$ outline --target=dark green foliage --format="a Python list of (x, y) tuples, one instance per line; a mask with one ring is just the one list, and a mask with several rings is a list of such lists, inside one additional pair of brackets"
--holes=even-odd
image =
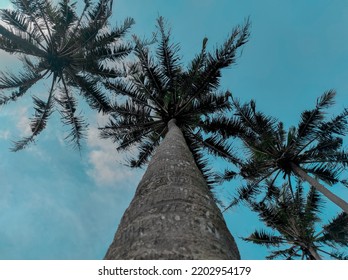
[(151, 45), (134, 36), (135, 47), (134, 51), (137, 61), (128, 71), (128, 76), (105, 84), (109, 89), (124, 97), (125, 102), (112, 105), (110, 123), (102, 129), (102, 138), (112, 138), (118, 145), (118, 150), (126, 150), (136, 147), (139, 152), (138, 156), (129, 161), (132, 167), (139, 167), (147, 162), (155, 149), (167, 132), (167, 124), (171, 119), (175, 119), (178, 126), (182, 131), (187, 142), (199, 167), (207, 176), (206, 162), (203, 158), (202, 148), (206, 148), (213, 155), (223, 156), (232, 162), (236, 159), (232, 155), (231, 146), (226, 144), (218, 136), (206, 137), (203, 130), (207, 125), (206, 121), (207, 117), (217, 118), (218, 114), (230, 109), (229, 93), (221, 93), (217, 91), (222, 69), (227, 67), (234, 63), (237, 52), (247, 41), (249, 34), (249, 22), (247, 21), (244, 26), (239, 26), (233, 30), (230, 36), (223, 45), (210, 53), (206, 51), (207, 38), (203, 40), (202, 50), (191, 62), (186, 69), (182, 66), (179, 54), (179, 45), (171, 42), (170, 33), (165, 27), (164, 19), (160, 17), (157, 22), (157, 26), (159, 37), (154, 56), (150, 50)]
[(98, 0), (94, 5), (92, 1), (86, 0), (80, 16), (76, 12), (76, 3), (69, 0), (61, 0), (54, 6), (50, 0), (11, 0), (15, 10), (1, 9), (0, 14), (0, 49), (10, 53), (22, 56), (23, 66), (25, 71), (18, 74), (0, 73), (0, 91), (5, 92), (0, 95), (0, 105), (13, 101), (26, 94), (31, 87), (40, 80), (51, 78), (51, 88), (45, 102), (34, 97), (35, 113), (31, 123), (32, 135), (16, 142), (13, 150), (19, 150), (25, 147), (43, 130), (54, 106), (61, 114), (62, 122), (72, 128), (66, 138), (80, 148), (81, 140), (85, 135), (87, 125), (81, 116), (76, 114), (77, 100), (76, 93), (80, 93), (92, 108), (104, 113), (111, 112), (110, 101), (103, 91), (103, 85), (107, 78), (115, 78), (122, 75), (123, 70), (117, 70), (115, 65), (127, 56), (132, 50), (132, 46), (121, 41), (134, 22), (132, 18), (126, 19), (123, 25), (112, 29), (108, 22), (111, 16), (113, 0)]
[(241, 105), (237, 100), (233, 99), (234, 116), (230, 119), (222, 117), (214, 122), (207, 123), (207, 130), (218, 134), (225, 138), (231, 137), (241, 139), (247, 159), (239, 163), (240, 174), (246, 181), (246, 185), (241, 187), (238, 191), (238, 196), (230, 203), (231, 207), (241, 200), (256, 199), (262, 193), (267, 193), (267, 187), (263, 182), (271, 177), (274, 182), (283, 177), (288, 183), (288, 187), (292, 190), (291, 177), (298, 176), (294, 171), (294, 166), (298, 166), (307, 173), (315, 177), (317, 181), (321, 181), (331, 186), (338, 183), (346, 185), (346, 181), (340, 179), (341, 172), (348, 164), (348, 152), (342, 148), (343, 141), (342, 137), (348, 133), (348, 110), (346, 109), (340, 114), (331, 119), (327, 119), (325, 110), (334, 104), (335, 91), (327, 91), (318, 99), (315, 109), (303, 111), (299, 124), (295, 127), (291, 127), (287, 132), (283, 127), (283, 123), (256, 110), (256, 106), (254, 101)]
[[(242, 238), (246, 241), (265, 246), (268, 248), (276, 247), (267, 258), (270, 259), (279, 258), (294, 259), (298, 258), (305, 259), (316, 259), (316, 253), (324, 254), (336, 259), (344, 259), (344, 254), (337, 251), (337, 246), (348, 246), (348, 218), (347, 214), (343, 212), (326, 225), (322, 225), (319, 231), (317, 229), (321, 220), (319, 217), (323, 206), (321, 198), (316, 190), (312, 187), (306, 195), (304, 192), (302, 186), (298, 184), (294, 193), (291, 193), (289, 188), (285, 185), (281, 188), (277, 188), (271, 195), (261, 202), (249, 202), (251, 209), (257, 213), (261, 220), (275, 233), (269, 233), (263, 230), (257, 230), (251, 234), (248, 238)], [(327, 245), (335, 250), (333, 252), (329, 252), (322, 246)]]

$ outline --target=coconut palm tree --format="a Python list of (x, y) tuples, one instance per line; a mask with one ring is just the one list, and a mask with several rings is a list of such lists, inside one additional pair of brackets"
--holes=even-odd
[[(259, 217), (267, 226), (277, 233), (269, 232), (262, 230), (256, 230), (247, 238), (242, 238), (246, 241), (265, 246), (268, 248), (273, 247), (277, 247), (277, 249), (272, 251), (270, 255), (266, 257), (268, 259), (281, 258), (292, 259), (300, 258), (303, 259), (322, 259), (323, 254), (336, 259), (346, 259), (348, 256), (336, 249), (343, 246), (348, 247), (348, 215), (344, 212), (338, 215), (327, 224), (320, 227), (322, 228), (318, 231), (320, 221), (319, 214), (321, 214), (322, 202), (321, 197), (314, 187), (310, 188), (309, 192), (305, 195), (302, 185), (298, 184), (294, 193), (292, 194), (289, 187), (285, 185), (281, 188), (274, 188), (274, 186), (270, 186), (273, 190), (272, 194), (261, 202), (250, 202), (249, 204), (252, 210), (258, 213)], [(328, 246), (334, 248), (333, 252), (326, 251)]]
[(157, 24), (159, 37), (155, 56), (150, 52), (149, 45), (135, 37), (135, 52), (138, 62), (130, 69), (127, 77), (111, 83), (106, 83), (107, 87), (123, 97), (124, 102), (113, 105), (109, 124), (102, 129), (102, 137), (111, 138), (117, 144), (117, 151), (128, 151), (136, 149), (138, 153), (129, 161), (132, 167), (141, 167), (152, 158), (131, 202), (120, 223), (114, 239), (105, 257), (107, 259), (239, 259), (239, 253), (233, 238), (227, 228), (221, 213), (214, 200), (202, 172), (208, 177), (201, 148), (206, 147), (212, 154), (222, 156), (234, 163), (235, 158), (231, 155), (230, 146), (224, 144), (215, 137), (204, 137), (201, 127), (205, 118), (223, 112), (230, 107), (227, 93), (217, 92), (222, 69), (234, 64), (238, 49), (246, 43), (249, 33), (249, 22), (235, 28), (222, 46), (210, 53), (206, 51), (207, 39), (204, 39), (201, 51), (185, 69), (182, 65), (178, 52), (179, 46), (170, 41), (170, 30), (166, 28), (163, 18), (159, 17)]
[(100, 88), (104, 79), (114, 78), (122, 74), (113, 66), (131, 52), (131, 46), (121, 41), (125, 34), (133, 23), (133, 19), (126, 19), (122, 26), (110, 29), (108, 22), (111, 16), (113, 0), (99, 0), (94, 4), (89, 0), (84, 0), (84, 6), (79, 16), (76, 11), (76, 2), (73, 3), (69, 0), (61, 0), (54, 6), (50, 0), (12, 0), (11, 2), (16, 9), (0, 9), (0, 49), (9, 53), (17, 55), (23, 62), (23, 70), (18, 73), (0, 73), (0, 91), (5, 92), (0, 95), (0, 105), (14, 101), (26, 94), (33, 85), (45, 79), (50, 79), (50, 88), (45, 96), (32, 96), (35, 111), (30, 123), (31, 135), (16, 142), (12, 150), (16, 151), (25, 148), (45, 128), (48, 119), (55, 108), (60, 112), (62, 121), (65, 125), (69, 125), (71, 129), (67, 138), (80, 149), (80, 141), (85, 135), (87, 124), (77, 111), (77, 99), (73, 94), (77, 93), (85, 98), (90, 107), (104, 113), (110, 111), (108, 98)]
[(348, 181), (340, 179), (340, 174), (348, 166), (348, 152), (342, 148), (343, 140), (342, 136), (346, 135), (348, 130), (348, 110), (344, 109), (342, 113), (327, 121), (325, 109), (334, 104), (335, 92), (331, 90), (324, 93), (317, 101), (316, 107), (311, 110), (307, 110), (302, 113), (300, 121), (297, 127), (292, 127), (286, 133), (283, 123), (256, 110), (256, 106), (254, 101), (242, 105), (234, 98), (233, 105), (236, 114), (231, 118), (223, 117), (205, 121), (211, 132), (218, 132), (224, 137), (238, 137), (249, 156), (240, 166), (240, 173), (229, 170), (222, 174), (220, 179), (230, 179), (240, 174), (247, 181), (247, 185), (242, 187), (238, 191), (238, 197), (231, 202), (230, 207), (241, 199), (259, 195), (263, 188), (262, 182), (268, 178), (273, 178), (274, 183), (281, 175), (287, 180), (292, 190), (292, 177), (294, 176), (309, 183), (330, 200), (340, 207), (344, 211), (348, 214), (348, 203), (333, 193), (321, 183), (325, 182), (328, 186), (339, 183), (346, 186)]

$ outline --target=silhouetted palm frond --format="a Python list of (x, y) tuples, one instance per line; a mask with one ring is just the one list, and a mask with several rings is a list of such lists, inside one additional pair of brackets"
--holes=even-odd
[(348, 213), (348, 203), (343, 200), (323, 186), (321, 182), (330, 185), (341, 183), (346, 186), (346, 180), (340, 178), (344, 169), (347, 165), (348, 153), (342, 148), (343, 138), (348, 132), (348, 110), (344, 109), (342, 113), (328, 120), (324, 111), (334, 104), (335, 92), (331, 89), (318, 98), (314, 109), (303, 111), (300, 121), (296, 127), (291, 127), (286, 133), (282, 123), (276, 119), (256, 110), (256, 105), (254, 101), (244, 104), (233, 98), (234, 116), (230, 119), (223, 117), (213, 123), (206, 123), (205, 131), (220, 135), (225, 138), (231, 137), (240, 139), (244, 148), (243, 153), (247, 156), (245, 160), (239, 164), (240, 168), (240, 175), (248, 182), (249, 190), (253, 186), (259, 186), (262, 181), (276, 174), (281, 175), (288, 183), (291, 189), (291, 180), (294, 176), (308, 182), (322, 192), (328, 198)]
[(274, 191), (261, 202), (257, 202), (254, 200), (249, 200), (249, 205), (251, 209), (257, 213), (266, 226), (278, 234), (272, 234), (268, 233), (264, 230), (257, 230), (248, 237), (242, 240), (269, 247), (267, 248), (276, 247), (267, 258), (272, 259), (281, 257), (287, 259), (294, 259), (298, 258), (307, 259), (321, 259), (320, 254), (325, 254), (330, 257), (340, 259), (340, 252), (332, 253), (328, 252), (323, 249), (324, 244), (335, 249), (338, 245), (343, 246), (347, 246), (348, 236), (347, 231), (348, 221), (346, 213), (340, 214), (326, 225), (321, 225), (322, 230), (316, 231), (321, 221), (320, 216), (323, 205), (321, 197), (314, 187), (310, 188), (309, 192), (305, 195), (302, 185), (298, 184), (293, 194), (286, 186), (276, 188), (274, 185)]
[(181, 130), (197, 164), (200, 168), (208, 182), (214, 182), (214, 177), (207, 167), (207, 161), (204, 157), (203, 148), (215, 156), (220, 156), (232, 162), (238, 162), (237, 158), (231, 155), (233, 151), (232, 147), (217, 136), (208, 135), (203, 132), (218, 115), (231, 109), (230, 94), (217, 92), (221, 70), (233, 64), (238, 51), (247, 41), (249, 34), (249, 21), (233, 30), (229, 38), (219, 47), (210, 52), (206, 50), (207, 39), (203, 39), (202, 51), (188, 64), (188, 68), (184, 69), (179, 53), (180, 49), (179, 45), (172, 42), (170, 30), (166, 25), (163, 18), (159, 17), (157, 21), (158, 39), (156, 46), (149, 45), (147, 41), (134, 36), (135, 47), (134, 52), (138, 62), (134, 67), (137, 71), (129, 71), (127, 76), (104, 83), (106, 87), (114, 92), (125, 101), (114, 104), (110, 113), (111, 117), (109, 122), (101, 131), (102, 137), (111, 138), (118, 144), (118, 149), (138, 148), (139, 153), (137, 158), (131, 158), (131, 165), (136, 167), (144, 165), (148, 160), (167, 132), (167, 125), (170, 120), (175, 119), (177, 125)]
[(62, 116), (62, 123), (71, 125), (71, 131), (66, 138), (80, 149), (82, 140), (86, 133), (87, 125), (85, 121), (74, 113), (77, 105), (76, 93), (80, 93), (87, 101), (91, 108), (107, 114), (110, 110), (110, 99), (104, 92), (104, 82), (108, 79), (112, 79), (123, 75), (123, 69), (117, 69), (118, 64), (132, 51), (132, 46), (122, 39), (134, 22), (133, 19), (127, 18), (121, 26), (110, 29), (109, 24), (112, 8), (113, 0), (99, 0), (93, 5), (93, 1), (85, 0), (81, 13), (77, 14), (77, 3), (69, 0), (61, 0), (54, 4), (48, 0), (11, 0), (15, 9), (0, 9), (0, 49), (13, 54), (21, 54), (24, 72), (16, 73), (0, 73), (0, 106), (16, 100), (26, 94), (34, 84), (44, 79), (51, 79), (51, 89), (47, 95), (46, 101), (40, 101), (34, 97), (35, 113), (31, 125), (33, 134), (16, 143), (14, 150), (18, 150), (28, 145), (45, 127), (49, 116), (56, 105)]

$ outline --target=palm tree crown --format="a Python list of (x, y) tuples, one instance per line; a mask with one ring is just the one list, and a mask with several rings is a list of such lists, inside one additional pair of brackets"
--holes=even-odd
[(72, 94), (74, 89), (78, 89), (79, 94), (86, 99), (91, 108), (104, 112), (111, 111), (107, 97), (101, 90), (102, 80), (119, 76), (121, 72), (110, 66), (110, 62), (118, 62), (131, 52), (131, 45), (119, 42), (133, 23), (133, 19), (126, 19), (122, 27), (110, 29), (108, 23), (111, 14), (113, 0), (99, 0), (93, 5), (91, 0), (84, 0), (84, 6), (82, 12), (78, 17), (76, 4), (68, 0), (60, 0), (57, 5), (53, 6), (50, 0), (11, 0), (16, 10), (0, 9), (0, 49), (20, 56), (24, 64), (24, 71), (18, 74), (6, 73), (0, 73), (0, 90), (9, 92), (0, 96), (0, 105), (16, 100), (23, 95), (36, 83), (45, 78), (52, 78), (51, 86), (45, 100), (33, 95), (35, 113), (31, 121), (31, 135), (15, 143), (14, 151), (22, 149), (30, 143), (45, 127), (48, 119), (55, 107), (59, 110), (63, 124), (71, 126), (71, 133), (66, 137), (80, 148), (80, 141), (83, 137), (87, 125), (81, 116), (75, 112), (77, 104), (76, 98)]
[[(281, 174), (286, 179), (291, 191), (292, 187), (292, 175), (301, 178), (313, 186), (348, 213), (348, 204), (343, 200), (332, 193), (318, 181), (319, 180), (329, 185), (340, 183), (347, 186), (347, 180), (340, 180), (340, 173), (348, 166), (348, 153), (342, 148), (343, 140), (342, 136), (346, 135), (348, 128), (348, 110), (346, 109), (340, 114), (329, 120), (325, 120), (325, 109), (334, 104), (335, 91), (327, 91), (319, 98), (314, 109), (304, 111), (301, 115), (301, 119), (297, 127), (291, 127), (287, 133), (284, 128), (283, 123), (274, 118), (257, 111), (254, 101), (243, 105), (233, 98), (233, 106), (236, 114), (231, 118), (223, 117), (210, 121), (209, 125), (213, 132), (218, 132), (224, 137), (240, 137), (249, 157), (240, 164), (240, 175), (247, 181), (247, 185), (239, 189), (239, 198), (234, 200), (230, 206), (234, 205), (239, 199), (246, 199), (260, 194), (263, 187), (262, 182), (270, 178), (275, 183)], [(225, 179), (231, 179), (238, 173), (228, 170), (220, 178)], [(308, 175), (313, 175), (316, 179)]]
[[(321, 211), (322, 202), (321, 198), (315, 188), (311, 187), (305, 198), (305, 196), (301, 183), (297, 185), (293, 195), (286, 185), (281, 188), (273, 188), (272, 195), (268, 196), (263, 202), (253, 202), (249, 203), (252, 210), (258, 213), (261, 220), (270, 228), (280, 234), (275, 234), (267, 232), (264, 230), (257, 230), (248, 237), (243, 240), (268, 247), (279, 247), (266, 258), (271, 259), (282, 257), (289, 259), (301, 258), (302, 259), (321, 259), (320, 254), (323, 253), (337, 259), (348, 258), (344, 254), (339, 252), (336, 248), (339, 246), (348, 246), (348, 215), (344, 212), (338, 215), (327, 224), (322, 226), (318, 233), (317, 230), (320, 219), (318, 215)], [(323, 246), (325, 245), (334, 248), (334, 252), (328, 252)], [(283, 247), (288, 246), (288, 248)]]
[(182, 67), (178, 53), (179, 46), (170, 42), (170, 31), (166, 30), (162, 16), (157, 20), (160, 37), (156, 50), (156, 56), (151, 55), (147, 44), (135, 37), (135, 52), (138, 62), (131, 69), (126, 79), (119, 79), (115, 82), (109, 83), (106, 86), (117, 93), (126, 97), (125, 102), (121, 104), (114, 104), (109, 124), (102, 129), (102, 137), (111, 138), (118, 144), (118, 150), (126, 150), (137, 145), (139, 153), (136, 157), (130, 160), (130, 166), (138, 167), (146, 163), (154, 150), (168, 130), (167, 126), (169, 121), (174, 119), (177, 126), (181, 129), (199, 167), (204, 170), (204, 164), (199, 147), (206, 147), (211, 152), (227, 158), (233, 162), (234, 158), (228, 154), (230, 147), (213, 137), (204, 138), (201, 129), (204, 124), (203, 119), (212, 114), (222, 112), (230, 108), (229, 93), (217, 93), (222, 68), (227, 67), (234, 63), (238, 49), (246, 43), (249, 35), (249, 22), (247, 21), (244, 26), (235, 28), (232, 33), (222, 46), (211, 53), (206, 51), (207, 38), (203, 40), (201, 52), (194, 58), (186, 69)]

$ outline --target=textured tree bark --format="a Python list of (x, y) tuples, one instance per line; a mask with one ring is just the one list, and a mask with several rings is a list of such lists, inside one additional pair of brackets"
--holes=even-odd
[(175, 120), (171, 120), (168, 125), (169, 131), (155, 153), (137, 189), (134, 197), (121, 220), (113, 241), (106, 254), (105, 259), (240, 259), (239, 252), (233, 237), (228, 230), (220, 210), (215, 203), (205, 181), (194, 160), (181, 131), (175, 124)]
[(345, 212), (348, 214), (348, 203), (336, 195), (326, 188), (316, 180), (310, 176), (301, 168), (297, 165), (291, 162), (291, 166), (294, 173), (314, 187), (325, 196), (334, 203), (338, 206)]

